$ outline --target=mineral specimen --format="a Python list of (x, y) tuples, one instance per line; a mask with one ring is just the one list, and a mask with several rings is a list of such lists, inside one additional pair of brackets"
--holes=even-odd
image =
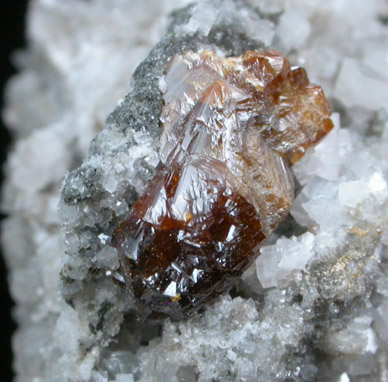
[[(30, 3), (28, 18), (28, 46), (25, 53), (17, 56), (21, 71), (7, 85), (4, 115), (16, 138), (6, 166), (7, 179), (3, 187), (1, 208), (8, 216), (2, 223), (1, 242), (5, 255), (18, 328), (13, 338), (15, 382), (38, 381), (61, 382), (345, 382), (387, 382), (388, 371), (388, 132), (387, 77), (388, 3), (382, 0), (204, 0), (186, 7), (191, 0), (35, 0)], [(305, 67), (312, 82), (321, 84), (333, 107), (334, 130), (291, 168), (300, 186), (290, 212), (292, 217), (265, 242), (256, 261), (243, 274), (234, 293), (226, 294), (189, 320), (153, 322), (136, 320), (132, 300), (121, 285), (111, 278), (119, 268), (119, 256), (110, 239), (117, 226), (128, 219), (134, 204), (156, 173), (159, 157), (161, 129), (159, 125), (165, 81), (159, 79), (165, 74), (167, 59), (185, 52), (209, 49), (224, 57), (239, 56), (250, 50), (264, 50), (271, 46), (286, 54), (292, 64)], [(176, 7), (185, 7), (175, 11), (169, 21), (167, 15)]]
[(113, 242), (120, 255), (122, 273), (128, 290), (135, 298), (141, 315), (152, 318), (167, 315), (175, 319), (186, 317), (229, 289), (255, 259), (260, 245), (288, 215), (294, 196), (294, 186), (290, 166), (301, 159), (307, 149), (315, 144), (332, 129), (331, 111), (321, 88), (310, 83), (303, 68), (291, 68), (288, 60), (277, 51), (248, 51), (240, 57), (221, 58), (211, 51), (189, 52), (170, 58), (165, 76), (160, 82), (164, 95), (164, 105), (160, 118), (163, 128), (160, 152), (161, 163), (155, 176), (144, 193), (135, 203), (129, 219), (120, 224), (114, 233)]

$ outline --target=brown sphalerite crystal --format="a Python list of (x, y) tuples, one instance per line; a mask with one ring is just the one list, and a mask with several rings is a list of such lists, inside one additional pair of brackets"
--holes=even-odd
[(294, 186), (290, 166), (301, 158), (307, 149), (315, 144), (332, 129), (331, 110), (320, 87), (310, 84), (305, 71), (300, 68), (291, 69), (289, 61), (278, 52), (270, 50), (258, 52), (249, 51), (240, 57), (221, 58), (211, 51), (190, 52), (170, 58), (161, 86), (164, 93), (164, 105), (160, 118), (163, 128), (160, 152), (160, 163), (157, 174), (135, 204), (128, 220), (123, 222), (115, 231), (113, 241), (120, 255), (121, 269), (128, 290), (135, 300), (141, 316), (155, 318), (167, 315), (175, 319), (185, 318), (222, 293), (229, 290), (233, 283), (254, 260), (262, 243), (288, 215), (294, 195)]

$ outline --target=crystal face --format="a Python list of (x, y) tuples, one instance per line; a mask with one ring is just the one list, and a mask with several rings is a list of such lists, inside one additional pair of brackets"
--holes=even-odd
[(174, 319), (185, 318), (219, 295), (229, 290), (235, 281), (257, 256), (260, 245), (288, 215), (294, 196), (294, 187), (291, 166), (303, 157), (307, 149), (321, 140), (333, 127), (330, 117), (331, 111), (321, 88), (310, 83), (303, 68), (290, 68), (290, 62), (277, 51), (249, 51), (240, 57), (219, 58), (213, 51), (190, 52), (170, 58), (165, 75), (159, 82), (164, 95), (164, 105), (160, 118), (163, 129), (160, 152), (160, 163), (157, 174), (135, 204), (128, 219), (120, 224), (115, 231), (113, 241), (120, 255), (121, 266), (120, 270), (128, 290), (137, 303), (139, 314), (144, 317), (157, 318), (167, 315)]

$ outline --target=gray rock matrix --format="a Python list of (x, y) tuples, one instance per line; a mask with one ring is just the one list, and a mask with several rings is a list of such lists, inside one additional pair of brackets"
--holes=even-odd
[[(221, 381), (300, 382), (388, 382), (388, 182), (388, 95), (387, 26), (388, 4), (381, 0), (331, 0), (316, 3), (309, 0), (211, 0), (190, 4), (186, 1), (76, 0), (35, 0), (30, 5), (28, 32), (31, 47), (16, 56), (22, 72), (9, 82), (4, 117), (17, 139), (7, 164), (8, 180), (3, 190), (2, 209), (9, 215), (2, 226), (2, 243), (9, 269), (11, 292), (17, 304), (14, 315), (20, 327), (14, 337), (16, 381), (92, 382), (217, 382)], [(155, 323), (137, 322), (128, 293), (113, 279), (119, 266), (117, 251), (110, 244), (113, 229), (129, 215), (131, 206), (152, 178), (159, 161), (158, 151), (164, 68), (169, 56), (189, 50), (211, 49), (224, 56), (241, 55), (245, 50), (275, 48), (288, 56), (293, 64), (307, 68), (311, 81), (322, 85), (333, 107), (335, 129), (294, 168), (299, 189), (290, 217), (261, 250), (261, 255), (231, 292), (188, 321)], [(105, 121), (118, 99), (128, 92)]]

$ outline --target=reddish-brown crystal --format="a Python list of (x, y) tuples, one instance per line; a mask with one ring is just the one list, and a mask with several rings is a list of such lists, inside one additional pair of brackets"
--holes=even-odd
[(187, 317), (220, 294), (230, 289), (234, 282), (257, 256), (259, 246), (288, 215), (293, 199), (293, 183), (290, 166), (302, 158), (308, 148), (314, 145), (332, 129), (330, 108), (320, 87), (310, 84), (305, 71), (300, 68), (291, 69), (288, 60), (277, 51), (247, 52), (240, 57), (223, 58), (208, 50), (198, 53), (190, 52), (170, 58), (163, 82), (165, 103), (160, 118), (163, 125), (160, 153), (161, 162), (155, 177), (133, 207), (130, 217), (116, 229), (113, 240), (120, 254), (121, 270), (127, 288), (137, 303), (140, 315), (155, 318), (167, 315), (176, 319)]

